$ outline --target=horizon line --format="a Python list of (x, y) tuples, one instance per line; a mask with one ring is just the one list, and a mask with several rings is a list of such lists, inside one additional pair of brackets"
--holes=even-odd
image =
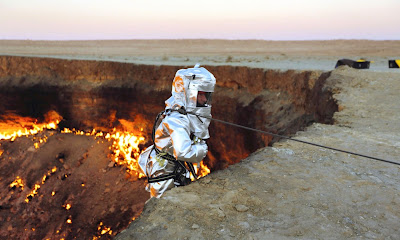
[(378, 39), (356, 38), (346, 38), (324, 39), (280, 39), (282, 40), (262, 39), (253, 38), (245, 39), (241, 39), (219, 38), (132, 38), (98, 39), (32, 39), (26, 38), (28, 39), (10, 38), (0, 38), (0, 41), (46, 41), (50, 42), (83, 41), (176, 41), (195, 40), (199, 40), (222, 41), (263, 41), (278, 42), (278, 41), (282, 42), (286, 41), (287, 42), (295, 42), (318, 41), (400, 41), (400, 39), (382, 39), (376, 40)]

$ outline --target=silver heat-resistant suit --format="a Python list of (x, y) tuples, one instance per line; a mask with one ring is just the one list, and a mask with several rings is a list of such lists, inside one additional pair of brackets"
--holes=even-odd
[[(216, 80), (212, 73), (197, 64), (192, 68), (178, 70), (173, 81), (172, 88), (172, 96), (165, 101), (166, 107), (161, 120), (155, 123), (154, 130), (154, 144), (143, 151), (139, 158), (139, 164), (142, 170), (149, 179), (164, 179), (163, 176), (172, 175), (176, 170), (177, 161), (189, 163), (199, 163), (206, 156), (208, 149), (206, 142), (204, 140), (210, 138), (208, 129), (211, 119), (211, 96), (214, 91)], [(151, 197), (159, 197), (167, 190), (175, 186), (184, 185), (175, 178), (154, 182), (149, 181), (145, 189), (150, 192)], [(190, 172), (185, 168), (179, 175), (190, 181)], [(173, 157), (176, 161), (167, 160), (166, 155)]]

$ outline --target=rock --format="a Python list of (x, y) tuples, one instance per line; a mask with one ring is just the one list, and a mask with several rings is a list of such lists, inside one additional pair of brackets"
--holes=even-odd
[(110, 168), (114, 167), (114, 162), (110, 162), (108, 165), (109, 169)]
[(192, 229), (198, 229), (199, 227), (199, 225), (195, 224), (193, 224), (192, 227)]
[(220, 209), (217, 210), (218, 214), (219, 219), (220, 218), (224, 218), (226, 216), (224, 212)]
[(244, 212), (248, 211), (249, 208), (247, 206), (239, 204), (240, 205), (236, 205), (235, 208), (238, 212)]

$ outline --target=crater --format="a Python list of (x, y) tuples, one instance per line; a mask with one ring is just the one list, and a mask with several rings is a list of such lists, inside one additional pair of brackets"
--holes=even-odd
[[(0, 56), (0, 133), (10, 130), (10, 126), (21, 125), (20, 120), (42, 123), (47, 121), (51, 112), (63, 118), (55, 130), (46, 130), (35, 135), (0, 141), (0, 173), (1, 177), (0, 206), (0, 221), (7, 222), (0, 229), (0, 236), (16, 238), (43, 239), (47, 237), (58, 237), (68, 239), (110, 238), (127, 227), (130, 222), (139, 216), (149, 195), (144, 189), (145, 179), (128, 173), (125, 165), (111, 164), (115, 154), (109, 148), (112, 142), (84, 134), (60, 133), (65, 128), (78, 130), (88, 133), (94, 131), (108, 133), (119, 131), (140, 134), (144, 139), (139, 142), (139, 151), (151, 144), (151, 132), (156, 115), (165, 108), (164, 101), (171, 95), (171, 83), (177, 70), (191, 66), (157, 66), (101, 61), (70, 60), (5, 56)], [(331, 124), (333, 113), (339, 109), (329, 90), (323, 87), (331, 72), (303, 71), (281, 71), (235, 66), (203, 66), (216, 76), (217, 83), (213, 99), (212, 116), (216, 119), (282, 135), (289, 136), (315, 122)], [(213, 173), (236, 163), (258, 149), (281, 139), (213, 121), (209, 128), (211, 137), (208, 141), (209, 153), (203, 162)], [(30, 192), (35, 189), (35, 184), (41, 185), (35, 194), (26, 199)], [(47, 139), (37, 144), (39, 148), (31, 148), (37, 139)], [(19, 177), (23, 183), (24, 188), (17, 184), (11, 185)]]

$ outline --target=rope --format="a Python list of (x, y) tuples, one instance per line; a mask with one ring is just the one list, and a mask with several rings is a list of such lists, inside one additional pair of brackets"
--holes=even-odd
[(196, 115), (197, 117), (201, 117), (209, 119), (218, 122), (236, 127), (241, 128), (252, 131), (258, 132), (264, 134), (270, 135), (276, 137), (284, 138), (285, 139), (302, 143), (332, 150), (349, 154), (366, 158), (374, 160), (388, 163), (400, 166), (400, 163), (375, 157), (370, 156), (349, 151), (331, 147), (318, 144), (310, 142), (292, 138), (285, 136), (261, 130), (248, 127), (233, 123), (217, 119), (210, 117), (203, 116), (190, 112), (186, 112), (189, 114)]

